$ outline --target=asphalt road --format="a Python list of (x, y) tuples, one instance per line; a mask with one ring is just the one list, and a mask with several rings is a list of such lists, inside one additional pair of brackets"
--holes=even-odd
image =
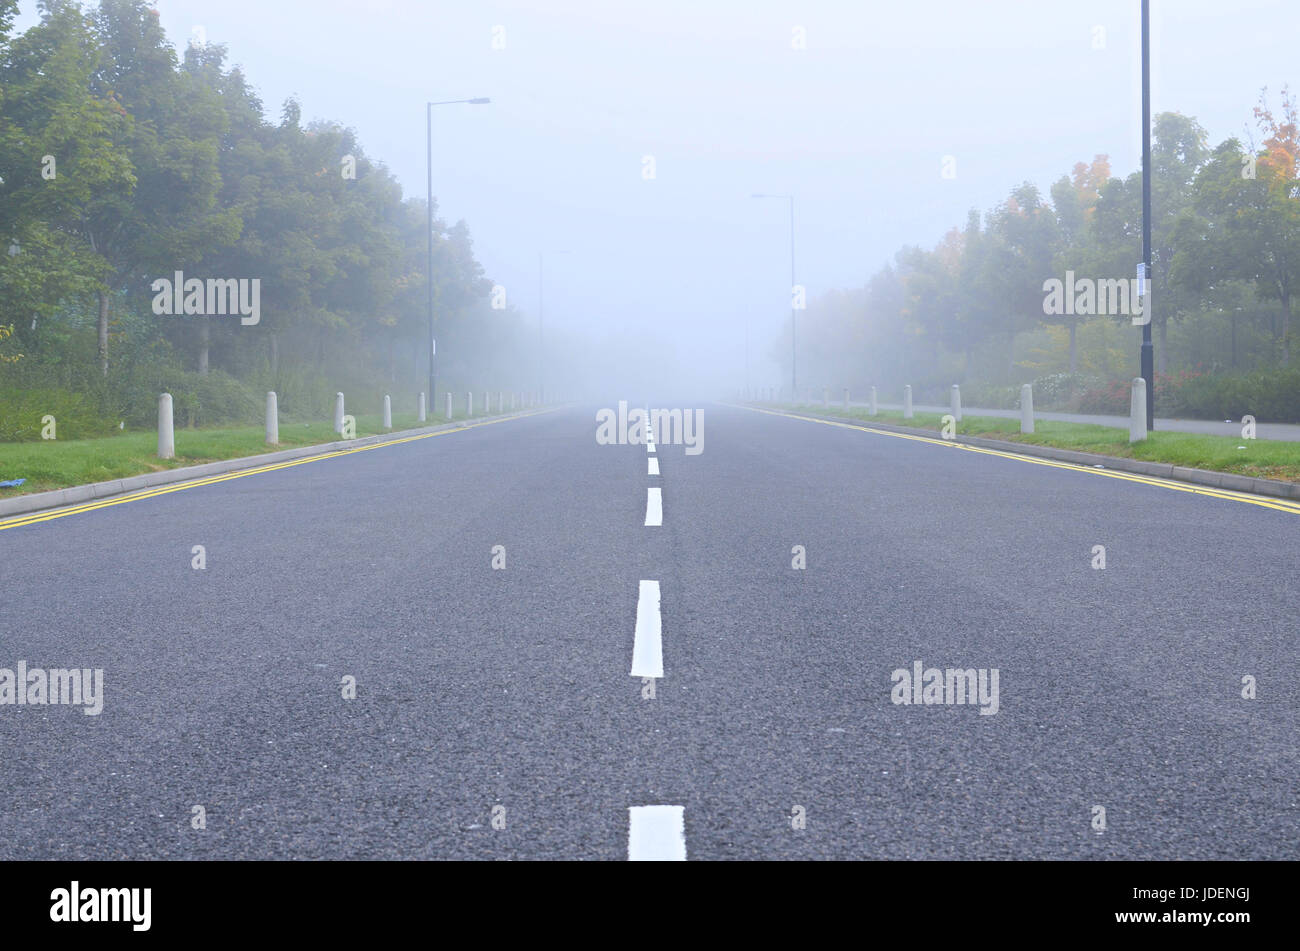
[[(658, 447), (596, 444), (595, 407), (542, 413), (10, 528), (0, 522), (0, 666), (103, 668), (104, 711), (95, 717), (69, 706), (0, 706), (0, 858), (428, 858), (627, 859), (630, 807), (680, 805), (687, 858), (1220, 858), (1293, 859), (1300, 834), (1296, 621), (1300, 507), (1180, 491), (1145, 480), (725, 406), (705, 405), (704, 452), (691, 456), (661, 433)], [(891, 674), (914, 665), (999, 670), (998, 706), (892, 703)], [(641, 580), (660, 582), (663, 673), (650, 700), (632, 675)], [(663, 526), (646, 527), (647, 487), (662, 488)], [(653, 821), (636, 838), (651, 853), (665, 843)], [(1242, 699), (1245, 675), (1258, 679), (1257, 699)], [(192, 569), (193, 545), (205, 546), (206, 568)], [(792, 547), (805, 546), (806, 569), (792, 568)], [(505, 569), (493, 570), (493, 545), (505, 546)], [(1106, 569), (1094, 569), (1094, 545), (1106, 546)], [(356, 677), (356, 699), (341, 696), (345, 676)], [(192, 828), (195, 805), (205, 808), (206, 829)]]

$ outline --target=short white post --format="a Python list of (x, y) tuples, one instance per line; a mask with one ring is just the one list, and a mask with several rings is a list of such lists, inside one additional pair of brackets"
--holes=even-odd
[(905, 385), (904, 390), (904, 409), (903, 414), (905, 419), (909, 419), (913, 418), (912, 398), (912, 389), (910, 385)]
[(170, 393), (162, 393), (159, 398), (158, 407), (158, 439), (157, 456), (162, 459), (170, 459), (175, 457), (173, 418), (173, 400)]
[(498, 413), (501, 413), (505, 412), (505, 403), (504, 394), (502, 391), (498, 391)]
[(392, 424), (391, 401), (390, 395), (385, 394), (383, 404), (383, 429), (392, 429)]
[(1146, 418), (1146, 384), (1144, 378), (1134, 378), (1132, 385), (1130, 431), (1130, 443), (1147, 439)]
[(877, 415), (878, 411), (877, 404), (877, 391), (875, 386), (870, 387), (870, 415), (873, 416)]
[(959, 386), (954, 383), (951, 388), (951, 413), (957, 422), (962, 421), (961, 400)]
[(276, 391), (268, 391), (266, 395), (265, 426), (265, 443), (270, 444), (278, 444), (278, 403)]
[(1030, 384), (1023, 384), (1021, 390), (1021, 432), (1030, 434), (1034, 433), (1034, 416), (1032, 396), (1032, 388)]
[(336, 397), (334, 415), (334, 431), (338, 434), (342, 434), (343, 428), (344, 406), (344, 394), (341, 392), (337, 392)]
[(451, 420), (453, 417), (453, 398), (451, 392), (445, 392), (446, 419)]
[(474, 415), (473, 404), (473, 396), (472, 391), (467, 391), (467, 408), (466, 413), (467, 417), (471, 417)]
[(422, 391), (419, 395), (419, 399), (418, 422), (425, 422), (427, 418), (426, 409), (426, 394)]

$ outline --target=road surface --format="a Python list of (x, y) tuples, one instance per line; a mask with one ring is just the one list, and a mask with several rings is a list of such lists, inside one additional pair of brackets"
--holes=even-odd
[[(1277, 859), (1293, 857), (1300, 826), (1296, 654), (1299, 505), (1219, 493), (728, 406), (704, 405), (704, 452), (690, 456), (664, 432), (653, 454), (641, 445), (597, 445), (594, 407), (541, 413), (48, 519), (0, 522), (0, 667), (103, 669), (103, 711), (95, 717), (68, 706), (0, 705), (0, 859), (231, 858), (645, 858)], [(899, 703), (894, 672), (921, 666), (999, 672), (997, 704)], [(663, 677), (650, 681), (630, 673), (659, 647)], [(646, 526), (649, 488), (660, 488), (662, 525)], [(1243, 699), (1243, 677), (1256, 678), (1256, 699)]]

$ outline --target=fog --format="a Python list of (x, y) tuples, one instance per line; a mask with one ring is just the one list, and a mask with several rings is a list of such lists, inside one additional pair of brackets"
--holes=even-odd
[[(355, 130), (370, 157), (390, 167), (409, 196), (425, 191), (425, 101), (490, 96), (489, 106), (446, 105), (434, 108), (433, 181), (441, 216), (467, 222), (488, 277), (532, 323), (538, 318), (538, 252), (545, 253), (546, 360), (574, 391), (610, 398), (645, 385), (716, 394), (788, 378), (790, 235), (786, 203), (749, 197), (756, 192), (795, 195), (795, 276), (813, 301), (830, 290), (856, 288), (907, 243), (931, 248), (973, 208), (987, 211), (1025, 180), (1045, 189), (1077, 162), (1105, 153), (1120, 177), (1140, 167), (1138, 7), (1128, 0), (1068, 4), (991, 0), (978, 3), (753, 2), (440, 2), (370, 0), (267, 4), (262, 0), (164, 0), (157, 5), (164, 28), (179, 47), (192, 37), (228, 46), (230, 64), (242, 65), (272, 117), (291, 94), (302, 103), (304, 120), (331, 119)], [(1215, 140), (1240, 133), (1262, 86), (1278, 89), (1295, 76), (1291, 40), (1300, 26), (1300, 7), (1285, 2), (1181, 0), (1153, 3), (1153, 111), (1177, 110), (1197, 118)], [(36, 22), (36, 5), (26, 2), (18, 28)], [(955, 158), (955, 178), (939, 174), (944, 155)]]

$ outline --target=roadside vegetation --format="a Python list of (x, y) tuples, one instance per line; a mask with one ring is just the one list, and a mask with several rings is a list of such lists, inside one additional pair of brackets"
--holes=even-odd
[[(1033, 444), (1104, 455), (1300, 483), (1300, 443), (1294, 442), (1162, 431), (1151, 432), (1145, 441), (1130, 444), (1128, 429), (1115, 427), (1037, 419), (1034, 434), (1021, 434), (1019, 419), (983, 416), (965, 416), (955, 429), (957, 434)], [(812, 415), (832, 415), (866, 423), (877, 422), (939, 432), (942, 428), (942, 414), (917, 411), (912, 419), (904, 419), (901, 410), (882, 410), (872, 417), (865, 407), (829, 408), (815, 404), (799, 404), (792, 409)]]

